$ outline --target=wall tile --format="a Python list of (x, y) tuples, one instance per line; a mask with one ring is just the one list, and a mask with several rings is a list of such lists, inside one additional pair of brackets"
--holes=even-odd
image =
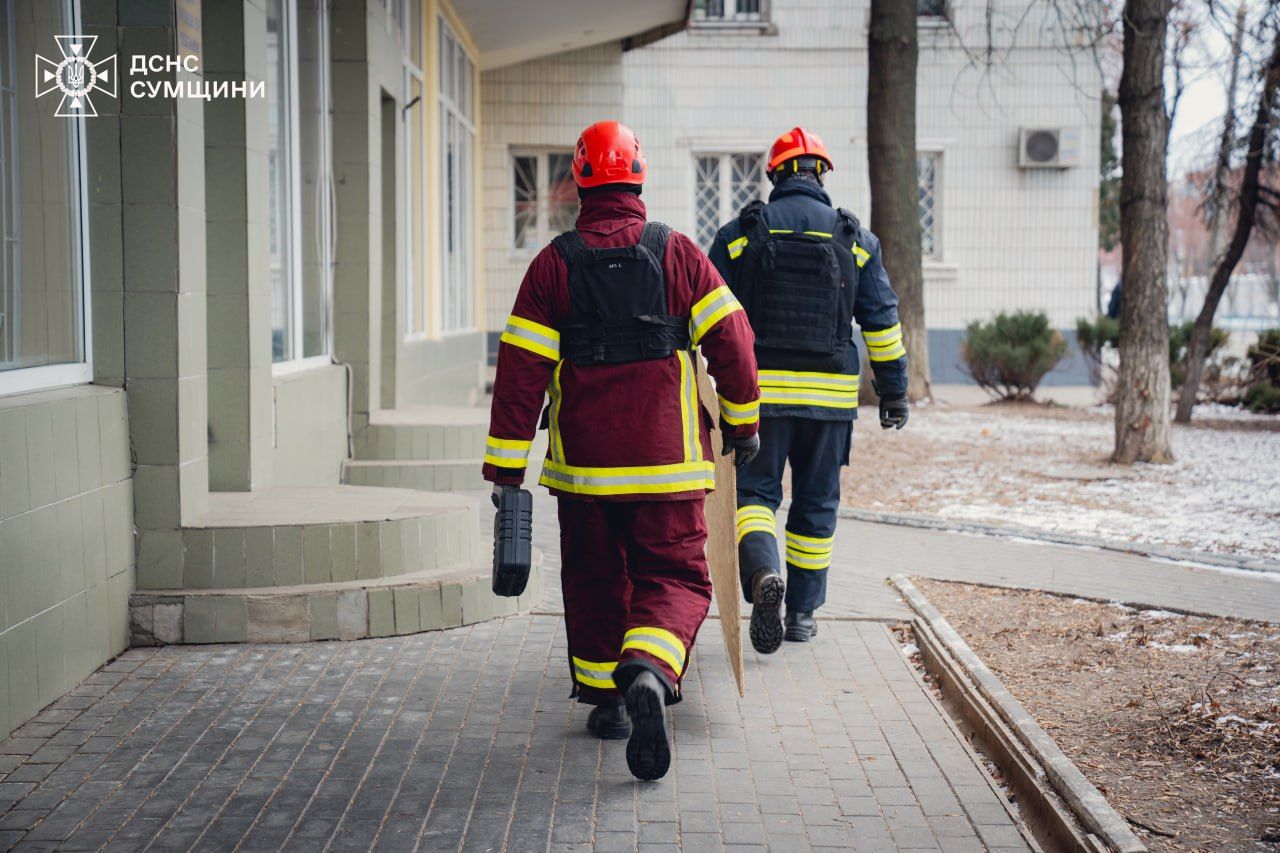
[(95, 395), (76, 398), (75, 403), (76, 437), (80, 491), (87, 492), (98, 489), (102, 484), (101, 443), (98, 408), (98, 404)]
[(29, 474), (27, 451), (27, 432), (25, 412), (20, 408), (0, 410), (0, 520), (12, 517), (24, 512), (30, 507)]
[(57, 516), (57, 540), (61, 583), (59, 593), (60, 600), (66, 600), (83, 591), (86, 586), (85, 562), (81, 499), (73, 499), (56, 504)]
[(39, 704), (43, 706), (53, 702), (68, 689), (64, 657), (64, 616), (62, 608), (56, 607), (37, 615), (34, 620), (37, 639), (36, 660)]
[(56, 498), (56, 482), (53, 438), (49, 407), (45, 405), (34, 405), (22, 408), (26, 421), (26, 434), (28, 480), (31, 507), (41, 507), (53, 503)]
[(37, 671), (38, 640), (35, 622), (30, 620), (12, 628), (0, 638), (7, 654), (9, 711), (11, 722), (24, 721), (35, 715), (43, 706), (40, 701)]

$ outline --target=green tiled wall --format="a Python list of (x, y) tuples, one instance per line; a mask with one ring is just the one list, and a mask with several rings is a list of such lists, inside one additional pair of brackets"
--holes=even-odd
[[(337, 485), (340, 481), (342, 464), (347, 455), (347, 373), (343, 367), (335, 365), (317, 368), (279, 377), (275, 381), (273, 470), (275, 485)], [(211, 399), (211, 408), (219, 403)]]
[(128, 598), (134, 583), (133, 488), (125, 392), (95, 385), (0, 398), (0, 740), (128, 644)]

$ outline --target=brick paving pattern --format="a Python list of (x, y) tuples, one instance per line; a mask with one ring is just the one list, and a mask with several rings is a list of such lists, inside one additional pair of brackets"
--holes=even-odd
[(704, 632), (683, 703), (671, 709), (675, 743), (672, 774), (661, 783), (635, 783), (625, 767), (623, 742), (601, 742), (585, 734), (585, 707), (569, 702), (563, 630), (555, 616), (520, 616), (460, 629), (384, 640), (268, 646), (213, 646), (131, 650), (40, 714), (0, 749), (0, 847), (121, 850), (414, 849), (510, 850), (807, 849), (1029, 849), (1012, 816), (879, 622), (828, 622), (821, 641), (749, 663), (748, 699), (738, 701), (713, 621)]
[(539, 496), (536, 538), (546, 555), (546, 592), (539, 613), (435, 633), (359, 642), (134, 649), (107, 665), (0, 744), (0, 849), (223, 850), (608, 850), (1030, 849), (1021, 828), (971, 753), (902, 657), (885, 624), (907, 612), (882, 580), (894, 572), (997, 583), (1246, 617), (1280, 613), (1280, 584), (1267, 578), (1212, 572), (1106, 552), (841, 521), (829, 603), (818, 640), (763, 659), (747, 653), (748, 698), (738, 700), (714, 620), (702, 632), (682, 703), (672, 709), (675, 760), (667, 780), (637, 784), (626, 770), (623, 742), (601, 742), (585, 734), (586, 707), (571, 703), (559, 602), (553, 501)]

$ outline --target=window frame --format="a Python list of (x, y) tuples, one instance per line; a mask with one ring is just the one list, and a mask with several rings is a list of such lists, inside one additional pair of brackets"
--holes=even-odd
[[(440, 285), (437, 302), (440, 335), (444, 337), (474, 332), (478, 327), (476, 305), (477, 228), (475, 223), (478, 203), (475, 173), (479, 144), (478, 130), (475, 121), (478, 93), (477, 66), (473, 56), (443, 12), (437, 15), (438, 28), (436, 64), (440, 68), (447, 54), (453, 59), (449, 73), (454, 89), (464, 91), (466, 102), (457, 102), (446, 84), (445, 75), (437, 73), (437, 100), (440, 183), (436, 206), (441, 239), (438, 266)], [(449, 169), (449, 131), (456, 132), (457, 162)], [(460, 250), (452, 251), (449, 236), (451, 223), (460, 230), (454, 239)], [(465, 84), (461, 84), (458, 74), (461, 66), (468, 74)], [(451, 304), (450, 300), (460, 295), (465, 299), (461, 305)], [(446, 51), (443, 47), (450, 41), (453, 49)], [(465, 152), (459, 143), (468, 143)]]
[(725, 11), (721, 17), (696, 17), (697, 11), (695, 2), (690, 2), (688, 23), (691, 30), (715, 31), (720, 30), (768, 30), (771, 26), (771, 0), (759, 0), (760, 8), (757, 19), (739, 19), (730, 15), (736, 16), (739, 0), (722, 0)]
[[(418, 35), (416, 63), (413, 53), (415, 36), (410, 27), (415, 17), (407, 7), (419, 0), (396, 0), (404, 6), (401, 44), (405, 103), (401, 113), (404, 133), (402, 159), (405, 190), (402, 205), (404, 248), (402, 253), (405, 264), (403, 338), (406, 342), (430, 337), (430, 285), (428, 280), (426, 259), (429, 247), (427, 224), (430, 202), (427, 190), (428, 127), (427, 123), (428, 95), (425, 64), (428, 57), (424, 19), (420, 5), (417, 12)], [(413, 186), (415, 171), (412, 126), (415, 121), (420, 139), (422, 159), (417, 168), (420, 186)], [(418, 85), (419, 102), (409, 106), (414, 82)], [(415, 190), (421, 201), (418, 211), (421, 221), (414, 216)], [(421, 256), (421, 281), (415, 280), (415, 265)]]
[[(945, 242), (943, 238), (943, 228), (945, 217), (943, 212), (945, 164), (945, 151), (941, 146), (919, 145), (916, 152), (917, 166), (917, 186), (920, 187), (920, 177), (919, 164), (921, 159), (931, 159), (933, 163), (932, 200), (933, 228), (932, 232), (933, 250), (927, 255), (924, 251), (922, 242), (921, 253), (922, 262), (926, 264), (945, 264)], [(922, 241), (924, 235), (924, 224), (921, 220)]]
[[(572, 158), (574, 150), (570, 147), (543, 146), (511, 146), (508, 151), (507, 164), (510, 181), (510, 191), (507, 196), (508, 202), (507, 217), (507, 246), (513, 255), (523, 258), (536, 254), (559, 234), (551, 232), (550, 200), (550, 155), (561, 155)], [(534, 222), (534, 244), (526, 247), (516, 246), (515, 201), (515, 162), (517, 158), (532, 158), (536, 161), (535, 190), (536, 215)]]
[[(73, 172), (68, 182), (78, 190), (74, 194), (78, 209), (72, 221), (76, 230), (73, 239), (78, 245), (78, 265), (81, 314), (79, 326), (81, 357), (79, 361), (44, 365), (0, 371), (0, 397), (10, 396), (93, 382), (93, 350), (89, 205), (85, 116), (64, 119), (71, 123), (70, 133), (73, 152), (70, 164)], [(80, 0), (65, 0), (62, 4), (73, 32), (83, 32)], [(5, 51), (10, 54), (9, 61), (17, 63), (13, 52)], [(20, 253), (15, 268), (20, 275)], [(17, 244), (21, 252), (21, 234)]]
[(718, 189), (719, 216), (717, 230), (738, 215), (740, 209), (733, 209), (733, 158), (745, 156), (758, 158), (760, 169), (759, 193), (756, 197), (764, 201), (768, 198), (770, 185), (767, 170), (767, 147), (740, 146), (723, 146), (695, 149), (690, 160), (692, 168), (691, 221), (693, 238), (705, 252), (710, 250), (710, 244), (703, 247), (698, 234), (699, 159), (713, 157), (719, 158), (718, 177), (720, 185)]
[(291, 266), (287, 283), (290, 292), (291, 350), (281, 361), (272, 360), (272, 376), (288, 375), (333, 363), (334, 333), (333, 267), (336, 262), (336, 201), (333, 172), (332, 117), (332, 83), (329, 66), (332, 58), (332, 47), (329, 35), (329, 13), (326, 5), (320, 3), (325, 19), (318, 31), (325, 32), (324, 57), (315, 66), (323, 68), (325, 97), (330, 101), (325, 112), (324, 133), (326, 138), (322, 159), (327, 159), (321, 192), (323, 203), (317, 205), (318, 231), (324, 230), (327, 244), (323, 258), (318, 259), (324, 280), (324, 352), (310, 356), (304, 356), (306, 343), (303, 331), (305, 316), (302, 216), (302, 188), (300, 86), (298, 27), (298, 3), (306, 0), (284, 0), (281, 4), (284, 28), (287, 38), (289, 79), (287, 87), (289, 126), (287, 155), (289, 166), (289, 257)]

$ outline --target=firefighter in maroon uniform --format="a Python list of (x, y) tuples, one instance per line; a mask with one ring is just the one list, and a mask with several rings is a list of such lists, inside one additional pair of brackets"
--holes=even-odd
[(704, 496), (715, 485), (709, 423), (698, 399), (693, 347), (700, 348), (716, 381), (727, 451), (742, 465), (758, 450), (758, 386), (752, 334), (744, 312), (709, 261), (689, 238), (647, 218), (640, 194), (647, 167), (634, 133), (618, 122), (600, 122), (586, 129), (577, 142), (572, 169), (582, 203), (575, 230), (560, 236), (534, 258), (523, 280), (500, 344), (484, 473), (498, 494), (523, 482), (531, 441), (540, 422), (549, 429), (549, 448), (539, 482), (559, 498), (563, 589), (571, 671), (577, 700), (594, 706), (587, 727), (600, 738), (630, 738), (626, 755), (631, 771), (641, 779), (660, 779), (670, 766), (664, 706), (680, 701), (681, 681), (711, 599), (705, 544)]

